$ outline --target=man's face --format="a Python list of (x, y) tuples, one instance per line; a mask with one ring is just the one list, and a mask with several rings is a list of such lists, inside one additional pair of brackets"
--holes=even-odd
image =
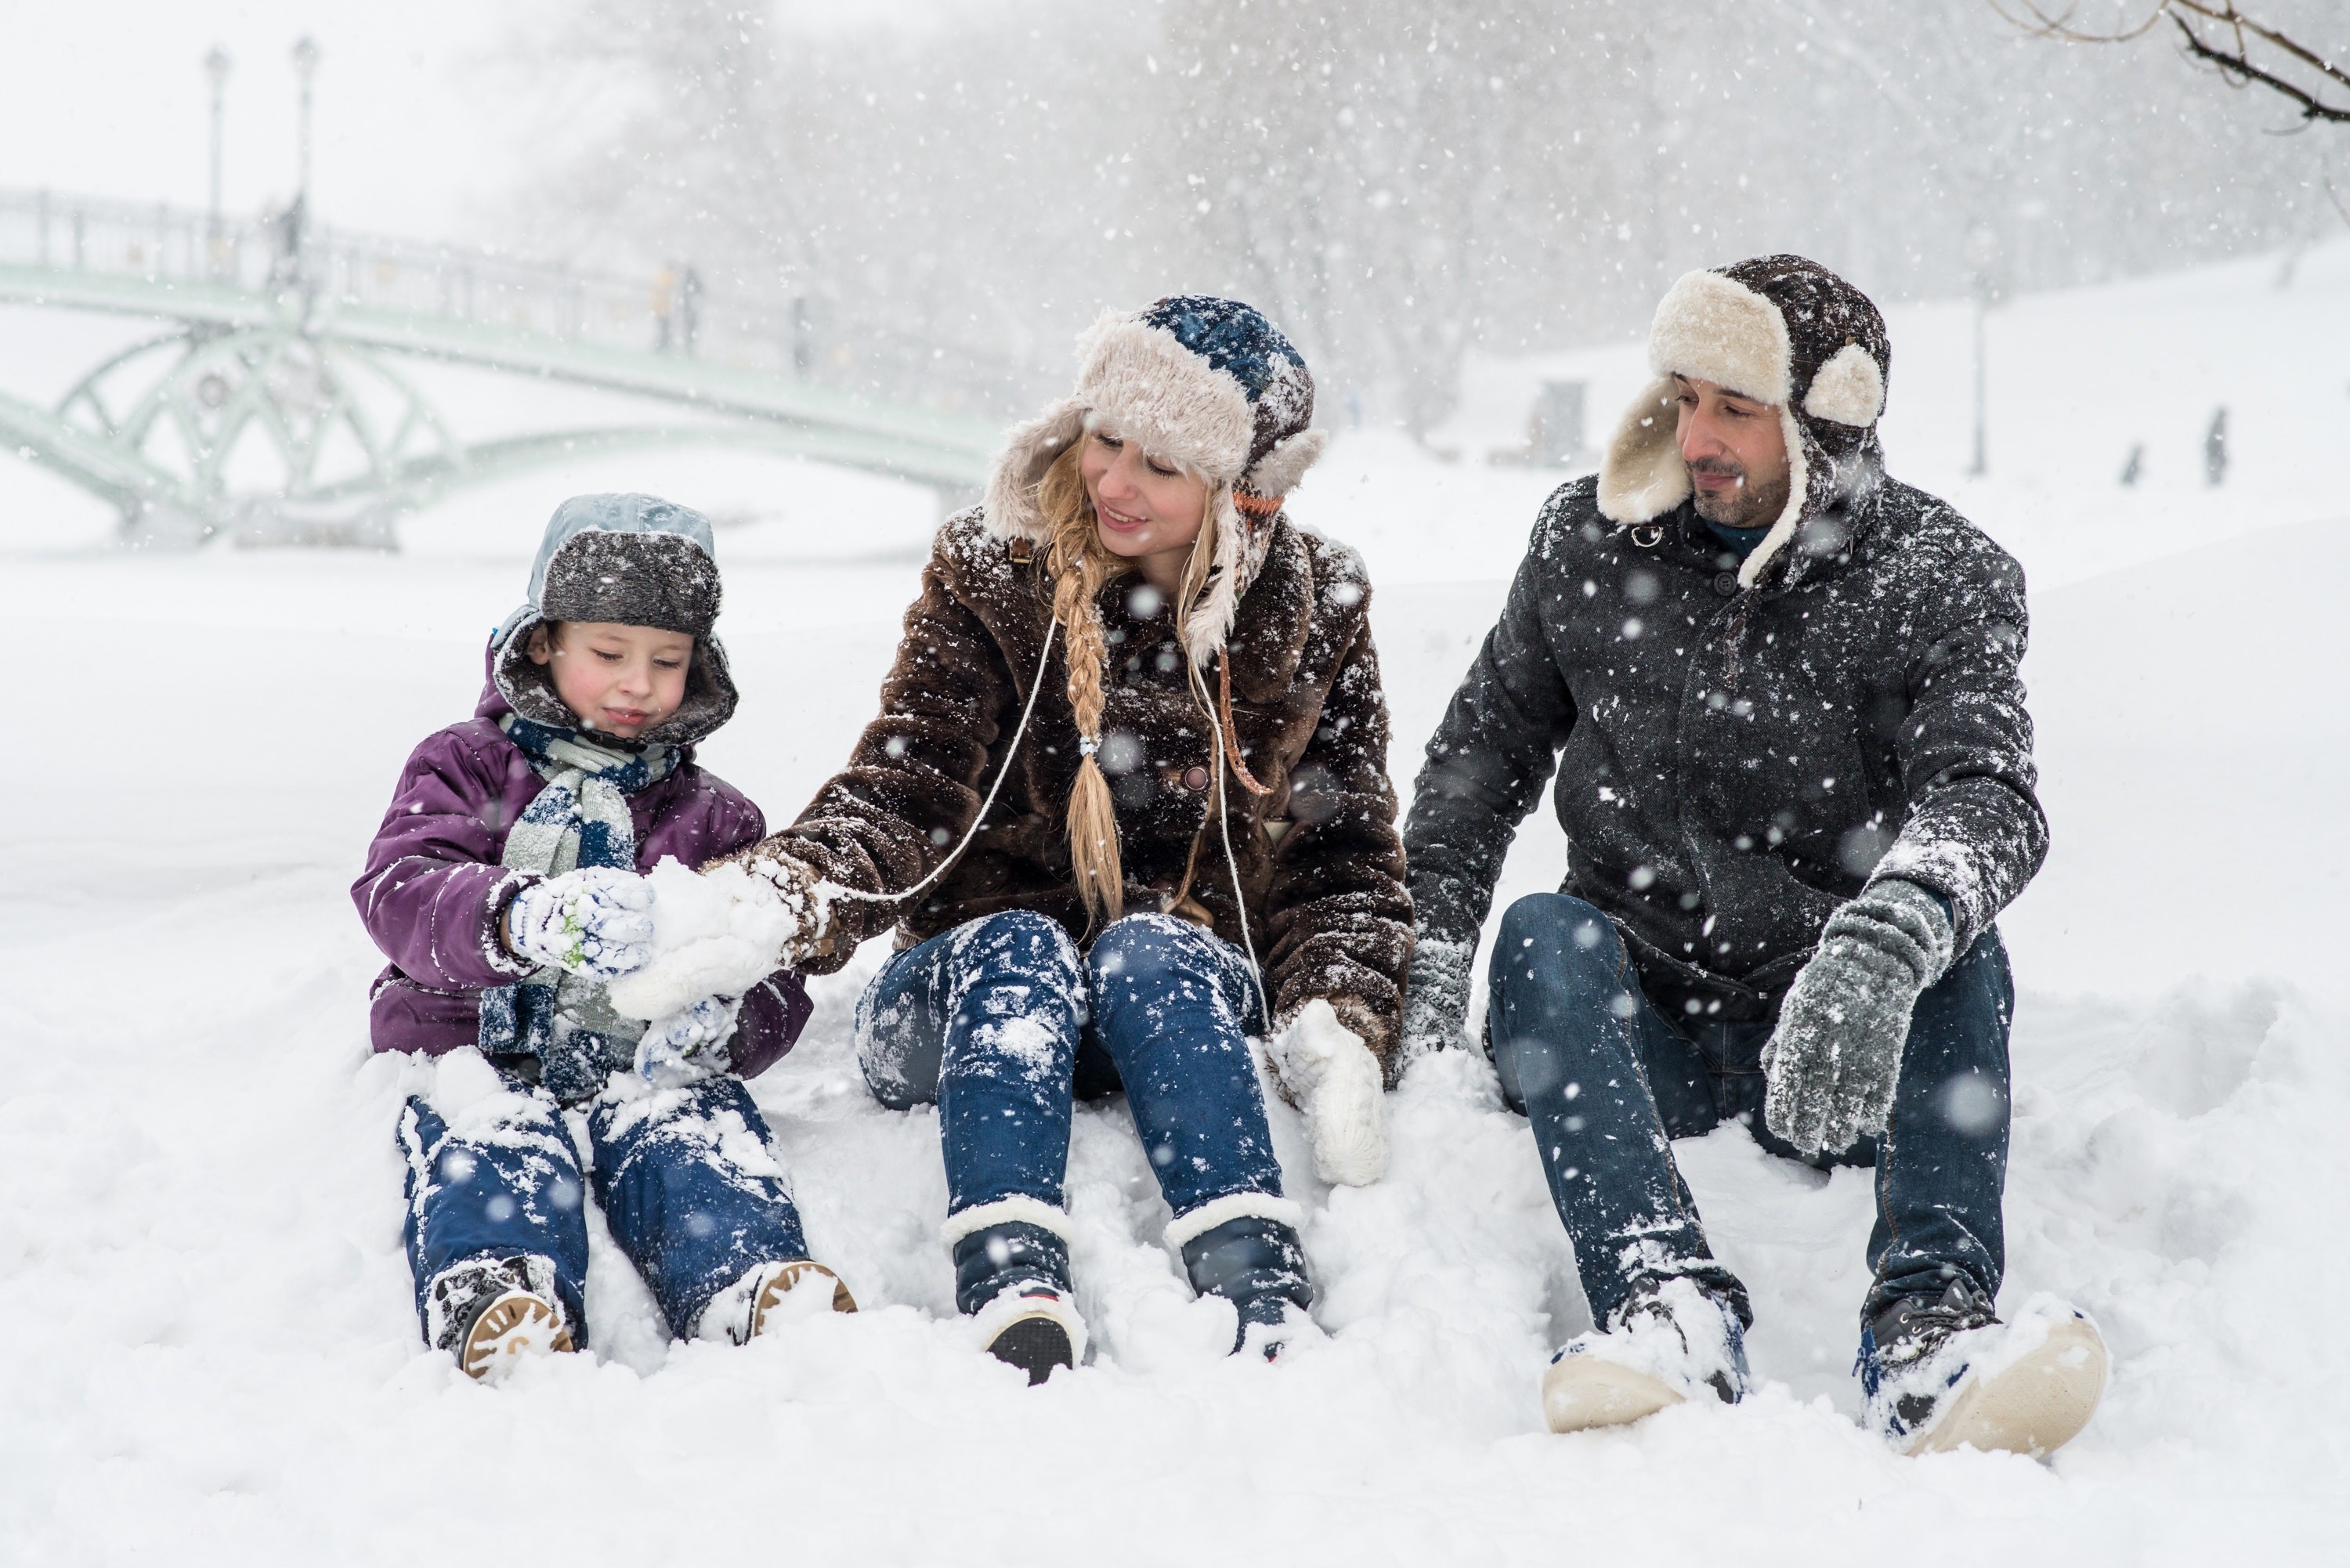
[(1696, 510), (1704, 520), (1728, 527), (1761, 527), (1774, 522), (1786, 505), (1789, 489), (1789, 461), (1778, 408), (1728, 390), (1711, 380), (1674, 377), (1678, 401), (1677, 441), (1694, 486)]

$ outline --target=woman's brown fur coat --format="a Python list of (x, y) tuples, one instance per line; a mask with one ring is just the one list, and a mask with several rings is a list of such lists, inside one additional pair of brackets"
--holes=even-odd
[[(1234, 732), (1250, 773), (1272, 793), (1254, 796), (1226, 773), (1230, 836), (1247, 918), (1277, 1023), (1322, 996), (1393, 1075), (1400, 1001), (1413, 939), (1394, 793), (1385, 768), (1389, 724), (1367, 618), (1369, 587), (1354, 553), (1297, 529), (1277, 518), (1262, 569), (1241, 600), (1229, 644)], [(1003, 762), (1052, 621), (1043, 552), (997, 538), (976, 508), (941, 526), (879, 706), (850, 759), (791, 826), (754, 851), (798, 858), (845, 888), (881, 892), (913, 886), (963, 837)], [(1192, 867), (1191, 892), (1226, 940), (1242, 942), (1222, 841), (1211, 816), (1217, 764), (1211, 725), (1189, 687), (1174, 618), (1132, 574), (1110, 581), (1098, 601), (1108, 652), (1101, 756), (1116, 803), (1128, 913), (1162, 909)], [(828, 954), (809, 967), (836, 970), (857, 943), (895, 923), (901, 948), (1002, 909), (1026, 909), (1055, 918), (1083, 942), (1089, 922), (1072, 879), (1066, 808), (1081, 753), (1066, 689), (1066, 640), (1057, 639), (1028, 732), (990, 817), (959, 864), (911, 905), (835, 901)]]

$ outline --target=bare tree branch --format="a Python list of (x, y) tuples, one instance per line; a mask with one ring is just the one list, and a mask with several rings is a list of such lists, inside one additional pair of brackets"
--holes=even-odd
[[(2167, 18), (2176, 26), (2188, 57), (2213, 67), (2232, 87), (2262, 86), (2295, 105), (2303, 121), (2350, 124), (2350, 71), (2281, 30), (2243, 13), (2232, 0), (2158, 0), (2145, 18), (2134, 26), (2109, 32), (2087, 32), (2072, 24), (2078, 7), (2071, 5), (2054, 16), (2036, 0), (1986, 0), (1992, 9), (2010, 24), (2035, 36), (2076, 43), (2124, 43), (2143, 37)], [(2255, 42), (2287, 57), (2286, 66), (2254, 63)], [(2313, 86), (2297, 81), (2284, 72), (2296, 69), (2318, 78)], [(2208, 22), (2217, 30), (2210, 38), (2198, 28)], [(2331, 101), (2338, 88), (2346, 101)]]

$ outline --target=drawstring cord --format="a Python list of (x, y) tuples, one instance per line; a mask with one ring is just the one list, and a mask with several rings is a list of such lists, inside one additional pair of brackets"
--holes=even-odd
[(974, 840), (1012, 771), (1012, 764), (1027, 729), (1041, 691), (1059, 623), (1056, 619), (1048, 619), (1045, 639), (1029, 695), (995, 779), (964, 837), (933, 871), (911, 887), (897, 893), (870, 893), (837, 885), (828, 898), (863, 903), (885, 904), (907, 900), (928, 888), (951, 869)]

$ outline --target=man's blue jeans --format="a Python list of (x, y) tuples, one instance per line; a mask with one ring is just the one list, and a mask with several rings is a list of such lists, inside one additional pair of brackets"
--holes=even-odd
[(1216, 1199), (1244, 1192), (1280, 1196), (1281, 1181), (1246, 1031), (1261, 1012), (1256, 984), (1240, 951), (1198, 925), (1159, 913), (1130, 916), (1108, 925), (1083, 956), (1057, 921), (1016, 909), (979, 919), (891, 957), (859, 1002), (858, 1025), (862, 1067), (875, 1097), (896, 1110), (935, 1100), (940, 1108), (950, 1214), (1017, 1196), (1061, 1208), (1074, 1100), (1125, 1090), (1136, 1126), (1170, 1207), (1178, 1217)]
[[(1712, 1256), (1669, 1144), (1737, 1118), (1769, 1152), (1802, 1158), (1763, 1125), (1766, 1082), (1759, 1060), (1772, 1023), (1669, 1021), (1645, 996), (1621, 937), (1596, 906), (1564, 894), (1535, 894), (1518, 900), (1504, 913), (1489, 968), (1489, 1032), (1505, 1099), (1529, 1116), (1555, 1202), (1570, 1234), (1594, 1321), (1604, 1325), (1640, 1276), (1690, 1274), (1752, 1319), (1742, 1285)], [(1938, 1295), (1958, 1275), (1994, 1300), (2003, 1273), (2002, 1196), (2009, 1132), (2008, 1034), (2013, 1002), (2010, 966), (1995, 929), (1989, 929), (1917, 1002), (1887, 1133), (1806, 1163), (1875, 1168), (1877, 1218), (1866, 1249), (1875, 1281), (1863, 1309), (1864, 1321), (1901, 1295)]]
[[(799, 1217), (768, 1148), (770, 1131), (740, 1080), (721, 1075), (683, 1088), (659, 1090), (623, 1077), (588, 1107), (594, 1190), (617, 1245), (645, 1278), (673, 1334), (690, 1335), (712, 1297), (760, 1263), (794, 1261), (808, 1255)], [(575, 1339), (585, 1348), (584, 1288), (588, 1259), (582, 1167), (559, 1106), (544, 1086), (509, 1075), (506, 1094), (466, 1111), (454, 1129), (421, 1098), (410, 1098), (398, 1129), (408, 1168), (406, 1238), (422, 1321), (430, 1282), (448, 1267), (470, 1258), (538, 1255), (552, 1260)]]

